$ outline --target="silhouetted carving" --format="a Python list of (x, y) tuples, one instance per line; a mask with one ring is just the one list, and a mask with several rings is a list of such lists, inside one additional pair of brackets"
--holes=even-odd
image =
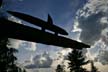
[(63, 29), (53, 24), (52, 18), (51, 18), (49, 14), (48, 16), (48, 21), (46, 22), (42, 20), (35, 17), (33, 17), (29, 15), (22, 13), (10, 11), (6, 11), (9, 13), (19, 18), (31, 23), (38, 26), (42, 27), (42, 30), (48, 29), (49, 30), (55, 32), (56, 36), (57, 34), (68, 35), (68, 33)]
[(48, 13), (48, 18), (47, 23), (49, 24), (53, 24), (53, 21), (50, 15)]
[[(49, 24), (53, 24), (53, 21), (50, 15), (48, 13), (48, 17), (47, 22)], [(55, 35), (58, 35), (59, 33), (60, 32), (55, 32)], [(66, 32), (65, 33), (66, 35)], [(68, 36), (68, 33), (67, 34)]]
[(19, 39), (29, 41), (40, 43), (46, 44), (49, 45), (59, 46), (69, 48), (76, 48), (77, 49), (88, 48), (91, 46), (75, 41), (65, 37), (59, 36), (46, 32), (42, 31), (43, 30), (38, 30), (38, 29), (23, 25), (23, 24), (16, 23), (3, 18), (0, 18), (0, 30), (1, 36), (5, 36), (11, 38)]
[(0, 0), (0, 8), (1, 8), (3, 1), (4, 0)]

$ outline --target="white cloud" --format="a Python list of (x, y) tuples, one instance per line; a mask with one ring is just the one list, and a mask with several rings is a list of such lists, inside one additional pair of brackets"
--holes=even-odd
[(108, 27), (106, 28), (102, 31), (102, 40), (106, 45), (107, 47), (108, 43)]
[(87, 56), (90, 60), (94, 60), (97, 55), (98, 55), (100, 50), (105, 47), (105, 44), (100, 40), (97, 42), (92, 46), (91, 47), (90, 49), (86, 49), (88, 50), (87, 55)]
[(108, 18), (107, 17), (103, 17), (100, 19), (100, 23), (103, 24), (108, 24)]
[(25, 41), (21, 41), (19, 45), (21, 49), (22, 48), (23, 48), (30, 51), (36, 51), (36, 43), (32, 42)]
[(66, 55), (70, 52), (71, 52), (72, 49), (68, 48), (64, 49), (62, 49), (62, 50), (58, 52), (58, 54), (65, 55)]
[(32, 61), (33, 61), (32, 64), (31, 64), (24, 66), (28, 69), (41, 68), (50, 68), (53, 61), (49, 55), (49, 53), (45, 52), (43, 54), (37, 55), (34, 57)]
[(32, 42), (24, 41), (16, 39), (9, 38), (10, 45), (8, 46), (10, 47), (18, 49), (19, 48), (23, 48), (29, 51), (36, 51), (36, 47), (37, 49), (36, 44), (37, 43)]
[(21, 44), (21, 40), (18, 40), (9, 38), (9, 43), (10, 43), (9, 47), (15, 48), (18, 49), (20, 44)]
[(71, 31), (74, 32), (78, 32), (76, 31), (80, 32), (83, 31), (79, 28), (78, 27), (79, 23), (76, 19), (74, 22), (74, 30)]
[(8, 19), (9, 20), (10, 20), (17, 23), (21, 24), (22, 22), (22, 21), (18, 19), (13, 16), (9, 16)]
[(67, 56), (69, 52), (71, 52), (72, 49), (68, 48), (67, 49), (63, 49), (57, 52), (56, 53), (56, 58), (54, 58), (54, 59), (51, 66), (52, 68), (56, 69), (57, 65), (59, 64), (63, 64), (63, 61), (67, 67)]
[(108, 8), (108, 0), (88, 0), (88, 2), (84, 5), (83, 9), (79, 10), (77, 14), (79, 15), (77, 16), (85, 16), (86, 17), (94, 13), (96, 13), (101, 12), (99, 11), (106, 12), (107, 14)]

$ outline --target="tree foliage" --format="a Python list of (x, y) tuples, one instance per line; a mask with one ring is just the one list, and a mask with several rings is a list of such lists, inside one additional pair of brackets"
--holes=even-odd
[(56, 71), (57, 72), (64, 72), (62, 65), (58, 65)]
[(9, 38), (2, 38), (4, 39), (0, 39), (0, 72), (23, 72), (22, 69), (17, 66), (16, 63), (17, 58), (16, 57), (14, 54), (14, 53), (19, 52), (14, 48), (8, 48), (7, 45), (9, 44), (8, 39)]
[(83, 54), (82, 56), (82, 50), (74, 49), (73, 49), (71, 53), (68, 54), (68, 58), (69, 62), (68, 65), (69, 63), (70, 72), (86, 72), (86, 69), (85, 69), (81, 67), (89, 62), (90, 61), (85, 61), (85, 58)]

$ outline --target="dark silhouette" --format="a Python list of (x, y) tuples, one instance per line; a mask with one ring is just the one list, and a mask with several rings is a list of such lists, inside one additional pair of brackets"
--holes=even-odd
[(22, 13), (10, 11), (6, 11), (9, 13), (13, 15), (26, 21), (38, 26), (42, 27), (42, 30), (48, 29), (49, 30), (55, 32), (56, 35), (60, 34), (64, 35), (68, 35), (68, 33), (63, 29), (53, 24), (52, 17), (51, 19), (50, 15), (48, 15), (48, 19), (47, 22), (44, 21), (35, 17), (33, 17), (29, 15)]
[(1, 36), (4, 36), (2, 37), (6, 36), (8, 38), (12, 38), (24, 40), (29, 41), (40, 43), (47, 44), (48, 45), (52, 45), (64, 47), (69, 48), (74, 48), (79, 49), (84, 48), (88, 48), (91, 46), (75, 41), (65, 37), (59, 36), (46, 32), (42, 31), (43, 30), (38, 30), (38, 29), (23, 25), (24, 24), (19, 24), (8, 20), (3, 18), (0, 18), (0, 30)]
[(9, 45), (8, 38), (2, 38), (4, 37), (0, 38), (0, 72), (22, 72), (21, 68), (20, 68), (16, 65), (16, 61), (17, 59), (14, 54), (19, 51), (15, 50), (17, 49), (12, 48), (8, 48), (7, 45)]
[(4, 0), (0, 0), (0, 8), (1, 8), (3, 1)]
[(24, 72), (26, 72), (25, 68), (23, 71)]
[[(22, 71), (22, 68), (18, 67), (16, 63), (17, 58), (14, 54), (19, 51), (14, 48), (9, 48), (7, 47), (11, 45), (10, 44), (8, 40), (8, 36), (5, 36), (8, 34), (3, 33), (3, 31), (1, 31), (3, 28), (4, 28), (4, 32), (6, 30), (7, 29), (3, 27), (2, 26), (1, 24), (5, 24), (2, 22), (4, 21), (3, 19), (1, 16), (0, 21), (0, 25), (1, 25), (0, 27), (0, 34), (1, 32), (0, 39), (0, 72), (27, 72), (26, 71), (24, 68)], [(0, 0), (0, 8), (1, 8), (3, 1), (4, 0)], [(8, 23), (7, 21), (6, 23)], [(23, 71), (23, 70), (24, 70), (25, 71)], [(2, 20), (3, 20), (3, 21), (2, 21)]]
[(53, 21), (50, 15), (48, 13), (48, 17), (47, 22), (49, 24), (53, 24)]
[(64, 72), (63, 67), (61, 65), (57, 65), (57, 67), (56, 72)]
[(94, 62), (93, 61), (89, 61), (91, 62), (91, 72), (99, 72), (97, 68), (94, 66)]
[(86, 69), (85, 69), (81, 67), (89, 62), (90, 61), (85, 61), (85, 57), (82, 55), (82, 51), (77, 49), (73, 49), (73, 51), (72, 52), (68, 54), (68, 58), (69, 62), (68, 65), (69, 63), (70, 72), (87, 72)]

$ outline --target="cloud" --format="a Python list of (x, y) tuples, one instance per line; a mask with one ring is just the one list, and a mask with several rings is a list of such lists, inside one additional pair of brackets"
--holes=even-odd
[(75, 27), (74, 31), (76, 31), (80, 30), (80, 40), (84, 42), (85, 43), (93, 45), (94, 43), (102, 38), (102, 33), (104, 29), (108, 28), (108, 21), (107, 23), (108, 19), (108, 15), (106, 11), (108, 11), (108, 7), (107, 5), (108, 1), (106, 0), (103, 1), (99, 0), (88, 0), (90, 1), (86, 4), (85, 5), (82, 9), (78, 10), (74, 25), (74, 29)]
[(56, 54), (51, 66), (53, 69), (56, 69), (57, 65), (60, 65), (58, 64), (63, 65), (69, 66), (66, 64), (68, 63), (67, 60), (67, 55), (70, 51), (71, 52), (72, 49), (68, 48), (67, 49), (63, 49), (57, 52), (56, 53)]
[(108, 27), (105, 27), (108, 25), (106, 24), (102, 24), (100, 21), (100, 19), (104, 16), (103, 13), (104, 12), (98, 12), (100, 13), (93, 14), (87, 17), (82, 17), (82, 16), (78, 18), (78, 26), (77, 27), (81, 29), (80, 38), (81, 41), (88, 44), (92, 45), (97, 41), (101, 39), (101, 35), (103, 34), (101, 34), (104, 29)]
[(56, 58), (55, 59), (60, 62), (63, 62), (61, 61), (66, 60), (67, 57), (65, 56), (69, 55), (67, 54), (73, 50), (69, 48), (66, 49), (63, 49), (57, 52), (56, 54)]
[(13, 16), (9, 16), (8, 19), (9, 20), (10, 20), (17, 23), (21, 24), (22, 22), (22, 21)]
[(107, 28), (103, 30), (102, 33), (102, 40), (107, 46), (108, 44), (108, 28)]
[(36, 47), (37, 49), (36, 44), (37, 43), (25, 41), (21, 41), (20, 45), (19, 43), (19, 48), (23, 48), (30, 51), (36, 51)]
[(36, 48), (36, 43), (32, 42), (24, 41), (16, 39), (9, 38), (9, 43), (11, 44), (7, 47), (10, 47), (18, 49), (19, 48), (23, 48), (29, 51), (36, 51), (37, 47)]
[(107, 65), (108, 63), (108, 50), (100, 50), (99, 53), (95, 59), (96, 61), (100, 62), (104, 65)]
[(108, 0), (88, 0), (88, 1), (84, 6), (84, 7), (78, 10), (77, 13), (76, 17), (74, 21), (74, 30), (73, 28), (72, 32), (79, 32), (79, 39), (83, 42), (87, 44), (89, 44), (92, 46), (90, 47), (92, 48), (88, 49), (88, 53), (86, 54), (90, 54), (89, 58), (94, 59), (97, 61), (101, 62), (103, 64), (108, 64), (108, 59), (107, 55), (108, 51), (107, 52), (108, 46)]
[(101, 40), (100, 40), (97, 42), (89, 49), (88, 50), (87, 54), (86, 54), (88, 59), (93, 60), (96, 62), (98, 62), (102, 64), (104, 67), (104, 65), (108, 65), (108, 46), (106, 46), (106, 44)]
[(40, 55), (36, 55), (33, 59), (33, 63), (25, 66), (27, 69), (40, 68), (50, 68), (53, 61), (47, 52), (44, 52), (44, 53)]
[[(53, 63), (52, 62), (52, 67), (55, 67), (59, 64), (61, 64), (66, 61), (67, 63), (68, 59), (67, 60), (68, 53), (69, 53), (73, 50), (69, 48), (66, 49), (63, 49), (57, 52), (56, 53)], [(88, 52), (86, 51), (88, 50), (84, 49), (82, 50), (84, 55)]]
[(9, 45), (10, 43), (9, 47), (15, 48), (18, 49), (21, 42), (21, 40), (20, 40), (9, 38)]

